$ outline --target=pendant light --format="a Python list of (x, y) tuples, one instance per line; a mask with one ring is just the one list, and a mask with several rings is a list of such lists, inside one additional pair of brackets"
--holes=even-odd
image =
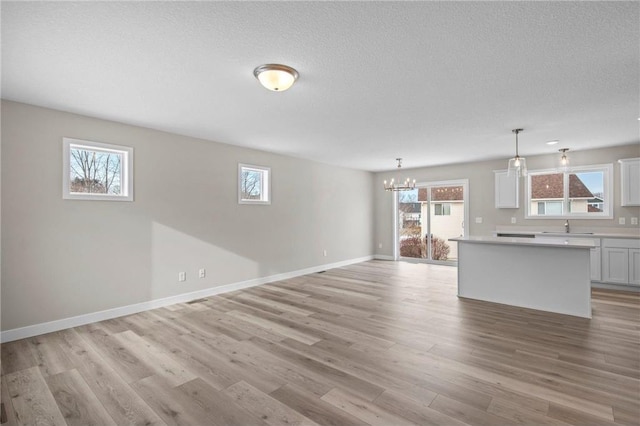
[(513, 176), (522, 177), (527, 175), (526, 159), (524, 157), (520, 157), (518, 153), (518, 134), (524, 129), (513, 129), (512, 132), (515, 133), (516, 139), (516, 152), (515, 157), (511, 158), (508, 163), (508, 176)]
[[(399, 179), (397, 182), (392, 178), (388, 184), (387, 180), (384, 180), (384, 189), (387, 191), (406, 191), (410, 190), (415, 189), (416, 180), (411, 181), (409, 177), (401, 184)], [(402, 164), (402, 158), (396, 158), (397, 163), (397, 168), (401, 170)]]
[(254, 75), (265, 88), (272, 91), (284, 91), (290, 88), (298, 78), (299, 74), (295, 69), (286, 65), (278, 64), (265, 64), (255, 68)]
[(569, 165), (569, 161), (567, 157), (566, 152), (569, 151), (569, 148), (564, 148), (557, 150), (562, 153), (562, 155), (560, 161), (560, 167), (561, 171), (568, 171)]

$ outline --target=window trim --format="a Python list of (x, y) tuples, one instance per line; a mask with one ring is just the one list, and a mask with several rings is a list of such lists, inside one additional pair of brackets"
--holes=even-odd
[[(238, 204), (269, 205), (271, 204), (271, 168), (269, 167), (242, 163), (238, 163)], [(244, 169), (248, 169), (252, 171), (256, 171), (260, 172), (262, 176), (261, 183), (261, 199), (242, 199), (242, 174)]]
[[(526, 206), (525, 219), (613, 219), (614, 192), (613, 185), (613, 164), (609, 163), (607, 164), (598, 164), (570, 167), (566, 171), (555, 168), (549, 169), (529, 170), (525, 187), (525, 200)], [(571, 173), (588, 172), (591, 171), (603, 171), (603, 189), (605, 196), (603, 211), (599, 213), (572, 213), (568, 212), (569, 203), (568, 190), (568, 180), (566, 176)], [(531, 180), (532, 176), (553, 173), (563, 174), (564, 193), (566, 197), (557, 200), (563, 202), (563, 214), (550, 216), (542, 215), (533, 215), (531, 211)]]
[[(133, 148), (131, 147), (63, 137), (63, 162), (62, 185), (62, 198), (68, 200), (101, 201), (133, 201)], [(91, 193), (74, 193), (70, 191), (70, 152), (73, 147), (85, 148), (91, 151), (114, 152), (122, 155), (123, 163), (121, 167), (122, 179), (121, 187), (123, 192), (122, 195)]]

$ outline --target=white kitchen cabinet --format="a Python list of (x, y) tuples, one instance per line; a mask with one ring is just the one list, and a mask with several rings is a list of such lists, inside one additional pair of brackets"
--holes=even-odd
[(616, 248), (606, 247), (601, 250), (603, 255), (602, 262), (602, 278), (603, 282), (626, 284), (630, 283), (628, 277), (629, 268), (629, 250), (626, 248)]
[(517, 175), (509, 176), (506, 170), (494, 170), (495, 188), (495, 208), (519, 208), (519, 181)]
[(602, 239), (602, 281), (606, 283), (640, 285), (640, 240), (634, 239)]
[(601, 281), (601, 261), (602, 257), (601, 252), (601, 247), (595, 247), (590, 250), (590, 257), (591, 279), (593, 281)]
[(640, 285), (640, 249), (629, 249), (629, 284)]
[(640, 206), (640, 158), (632, 158), (630, 159), (623, 159), (619, 160), (621, 173), (621, 206)]

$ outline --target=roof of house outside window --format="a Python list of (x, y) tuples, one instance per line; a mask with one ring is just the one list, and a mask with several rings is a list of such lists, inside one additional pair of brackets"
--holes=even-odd
[(421, 213), (421, 204), (423, 203), (417, 202), (404, 202), (406, 203), (401, 202), (400, 204), (399, 202), (399, 210), (400, 210), (405, 213)]
[[(561, 199), (564, 197), (563, 180), (563, 173), (556, 173), (554, 174), (533, 175), (531, 182), (532, 188), (532, 199)], [(595, 197), (578, 176), (574, 174), (569, 174), (569, 198), (592, 198)]]
[[(440, 187), (432, 188), (432, 201), (463, 201), (463, 186), (453, 186), (451, 187)], [(427, 188), (420, 188), (418, 192), (418, 201), (427, 201)]]

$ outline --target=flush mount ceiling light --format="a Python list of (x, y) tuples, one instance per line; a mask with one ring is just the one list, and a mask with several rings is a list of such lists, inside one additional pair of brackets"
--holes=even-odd
[[(388, 191), (406, 191), (411, 190), (415, 188), (415, 182), (416, 184), (415, 178), (412, 182), (410, 178), (408, 178), (401, 184), (399, 179), (397, 182), (392, 178), (390, 182), (384, 181), (384, 189)], [(396, 158), (397, 163), (397, 168), (401, 170), (402, 164), (402, 158)]]
[(526, 160), (525, 158), (519, 156), (518, 151), (518, 134), (524, 129), (513, 129), (512, 131), (516, 136), (516, 152), (515, 157), (511, 158), (508, 163), (508, 176), (514, 176), (514, 175), (519, 177), (526, 176), (527, 173)]
[(280, 64), (265, 64), (255, 68), (254, 75), (266, 89), (273, 91), (284, 91), (290, 88), (298, 78), (299, 74), (294, 68)]
[(555, 145), (559, 143), (559, 140), (551, 140), (546, 142), (547, 145)]
[(560, 166), (563, 171), (567, 170), (569, 165), (569, 161), (567, 157), (566, 152), (569, 151), (569, 148), (564, 148), (557, 150), (562, 153), (562, 155), (560, 161)]

